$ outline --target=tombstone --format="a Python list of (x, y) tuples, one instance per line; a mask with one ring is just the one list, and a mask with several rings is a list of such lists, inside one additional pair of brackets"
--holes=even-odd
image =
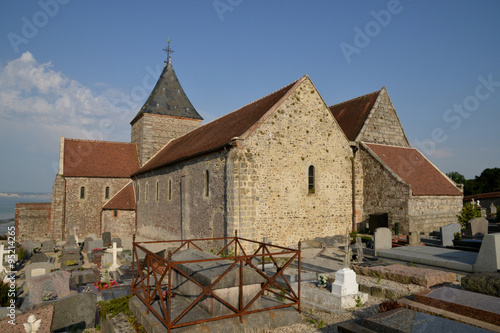
[(44, 262), (48, 262), (49, 260), (48, 256), (46, 254), (42, 253), (34, 253), (31, 259), (31, 263)]
[(488, 233), (488, 220), (487, 220), (483, 217), (479, 218), (473, 218), (469, 223), (469, 229), (471, 233), (472, 236), (487, 235)]
[(109, 232), (106, 232), (102, 233), (102, 238), (104, 246), (109, 246), (111, 243), (111, 233)]
[(96, 239), (92, 241), (89, 241), (88, 249), (88, 253), (89, 252), (95, 249), (100, 248), (98, 249), (103, 249), (104, 245), (103, 244), (103, 240), (101, 239)]
[(361, 238), (362, 237), (356, 237), (356, 242), (354, 247), (356, 250), (357, 257), (357, 261), (358, 263), (362, 263), (364, 261), (363, 244)]
[(44, 262), (34, 262), (36, 263), (32, 263), (25, 266), (25, 279), (28, 280), (31, 278), (49, 273), (55, 268), (55, 264), (54, 263)]
[(47, 252), (54, 252), (54, 244), (53, 240), (47, 240), (42, 243), (42, 252), (46, 253)]
[(359, 287), (356, 281), (356, 273), (349, 268), (342, 268), (336, 272), (335, 276), (335, 280), (332, 286), (333, 305), (342, 309), (346, 309), (355, 308), (359, 302), (364, 305), (368, 299), (368, 294), (359, 292)]
[(408, 245), (411, 246), (419, 246), (420, 244), (420, 233), (416, 231), (412, 232), (410, 232), (408, 236)]
[(112, 238), (111, 243), (116, 243), (117, 248), (121, 248), (122, 247), (122, 243), (121, 238)]
[(21, 309), (23, 312), (31, 306), (43, 303), (42, 297), (44, 292), (50, 292), (56, 294), (58, 298), (67, 297), (70, 293), (69, 282), (71, 273), (64, 271), (54, 271), (46, 274), (30, 278), (29, 285), (29, 291), (25, 300), (22, 305)]
[(78, 247), (78, 245), (74, 236), (68, 236), (67, 240), (63, 248), (66, 249), (74, 249)]
[(88, 237), (84, 240), (83, 250), (87, 252), (91, 250), (90, 248), (89, 250), (89, 243), (94, 240), (92, 239), (94, 238)]
[(111, 267), (113, 263), (113, 254), (108, 252), (105, 252), (101, 258), (101, 269), (105, 269), (109, 270)]
[(461, 225), (458, 223), (451, 223), (440, 228), (441, 244), (443, 246), (453, 246), (453, 240), (455, 236), (455, 233), (461, 233)]
[[(117, 253), (122, 251), (123, 249), (117, 247), (117, 243), (113, 241), (113, 245), (112, 249), (108, 249), (105, 251), (113, 253), (112, 254), (112, 259), (111, 264), (109, 268), (109, 271), (116, 271), (119, 266), (117, 260)], [(108, 267), (108, 263), (106, 261), (106, 266), (103, 266), (102, 260), (101, 262), (101, 267)]]
[(497, 213), (497, 209), (496, 206), (492, 203), (490, 205), (490, 213), (494, 215), (498, 214)]
[(378, 228), (375, 230), (374, 237), (374, 246), (375, 254), (377, 254), (377, 251), (389, 249), (393, 248), (392, 247), (392, 233), (390, 229), (386, 228)]
[(495, 271), (500, 270), (500, 234), (489, 234), (485, 235), (482, 241), (481, 247), (475, 263), (473, 266), (473, 271), (476, 272)]
[(77, 270), (73, 270), (71, 273), (71, 277), (70, 281), (71, 285), (78, 286), (85, 285), (96, 282), (100, 279), (100, 274), (99, 269), (95, 268), (93, 269)]
[(486, 208), (481, 208), (480, 210), (481, 212), (481, 216), (484, 218), (488, 217), (487, 216), (487, 212)]
[(34, 242), (31, 240), (27, 240), (23, 242), (22, 241), (21, 245), (28, 253), (30, 256), (33, 253), (34, 247), (35, 249)]

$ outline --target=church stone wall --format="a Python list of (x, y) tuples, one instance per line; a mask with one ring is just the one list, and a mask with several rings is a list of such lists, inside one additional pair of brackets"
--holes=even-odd
[(49, 224), (51, 207), (51, 203), (17, 203), (15, 207), (15, 227), (16, 241), (20, 243), (27, 239), (38, 241), (42, 241), (51, 238)]
[(51, 238), (54, 240), (61, 240), (64, 238), (63, 229), (64, 214), (65, 210), (64, 203), (65, 205), (65, 180), (64, 176), (58, 174), (55, 179), (52, 192), (51, 210), (51, 214), (50, 218), (49, 227), (51, 234)]
[(135, 232), (135, 227), (136, 215), (135, 211), (131, 210), (117, 210), (115, 215), (115, 210), (102, 210), (102, 232), (110, 232), (113, 237), (131, 237)]
[(169, 116), (145, 113), (132, 125), (131, 142), (137, 144), (139, 156), (140, 165), (143, 165), (171, 140), (180, 137), (197, 128), (201, 125), (202, 120), (181, 118)]
[(408, 218), (409, 210), (408, 202), (410, 194), (410, 186), (401, 182), (394, 177), (394, 175), (385, 168), (361, 146), (359, 153), (363, 166), (363, 194), (364, 198), (363, 209), (363, 220), (366, 224), (369, 220), (371, 214), (388, 214), (388, 220), (389, 228), (394, 228), (395, 222), (399, 223), (399, 232), (402, 234), (408, 234), (410, 228), (409, 217)]
[(439, 228), (450, 223), (457, 223), (457, 215), (459, 215), (462, 208), (463, 202), (462, 196), (411, 196), (409, 202), (410, 232), (416, 232), (428, 234), (433, 231), (439, 231)]
[[(77, 227), (77, 236), (82, 239), (86, 237), (87, 234), (92, 233), (97, 235), (101, 235), (101, 213), (103, 205), (110, 199), (105, 199), (105, 187), (110, 186), (110, 194), (109, 198), (111, 198), (127, 184), (131, 180), (128, 178), (98, 178), (76, 177), (66, 177), (66, 199), (65, 222), (63, 227), (62, 234), (66, 237), (73, 226)], [(80, 200), (80, 190), (83, 185), (85, 188), (85, 198)]]
[(406, 137), (402, 126), (386, 90), (383, 88), (380, 94), (359, 135), (358, 141), (405, 147), (410, 147), (409, 143)]
[[(225, 231), (225, 205), (226, 151), (220, 151), (146, 173), (137, 177), (134, 181), (137, 203), (138, 235), (152, 239), (163, 240), (222, 237), (226, 236)], [(207, 196), (206, 190), (207, 172), (208, 176), (209, 191)], [(158, 201), (156, 195), (157, 183), (158, 185)], [(171, 187), (171, 193), (169, 196), (169, 187)]]
[[(264, 240), (281, 245), (297, 245), (298, 241), (333, 235), (344, 234), (347, 227), (351, 228), (352, 216), (351, 150), (348, 141), (311, 82), (307, 79), (265, 120), (261, 123), (249, 137), (241, 142), (241, 147), (232, 152), (230, 169), (233, 173), (232, 184), (233, 190), (228, 190), (228, 210), (231, 215), (228, 220), (228, 233), (237, 228), (239, 235), (260, 241)], [(314, 193), (308, 193), (308, 169), (312, 165), (315, 171)]]

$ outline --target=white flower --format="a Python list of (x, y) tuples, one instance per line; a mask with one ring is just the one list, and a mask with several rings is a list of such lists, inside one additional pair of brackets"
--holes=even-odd
[(36, 333), (40, 327), (41, 323), (41, 319), (36, 319), (36, 316), (32, 314), (28, 318), (28, 323), (24, 323), (24, 328), (26, 332), (27, 333)]

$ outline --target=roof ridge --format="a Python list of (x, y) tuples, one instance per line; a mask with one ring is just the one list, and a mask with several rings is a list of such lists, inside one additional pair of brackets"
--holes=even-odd
[(367, 96), (377, 93), (380, 93), (382, 89), (376, 91), (353, 98), (349, 100), (348, 100), (329, 106), (329, 108), (335, 107), (343, 104), (351, 102), (355, 100), (360, 99)]
[(90, 142), (105, 143), (122, 144), (134, 144), (136, 143), (126, 142), (114, 141), (98, 140), (82, 139), (64, 138), (65, 141), (81, 141)]
[(364, 143), (368, 145), (374, 145), (390, 147), (399, 148), (410, 149), (417, 150), (416, 148), (410, 147), (406, 147), (394, 145), (386, 144), (375, 143), (362, 141)]

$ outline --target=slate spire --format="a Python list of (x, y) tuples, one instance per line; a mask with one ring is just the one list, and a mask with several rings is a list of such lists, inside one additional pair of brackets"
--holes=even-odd
[(138, 113), (134, 118), (130, 124), (134, 124), (142, 115), (146, 113), (171, 116), (185, 118), (203, 120), (194, 107), (186, 95), (177, 77), (172, 65), (170, 53), (174, 52), (168, 48), (169, 52), (167, 61), (165, 61), (165, 66), (152, 92)]

